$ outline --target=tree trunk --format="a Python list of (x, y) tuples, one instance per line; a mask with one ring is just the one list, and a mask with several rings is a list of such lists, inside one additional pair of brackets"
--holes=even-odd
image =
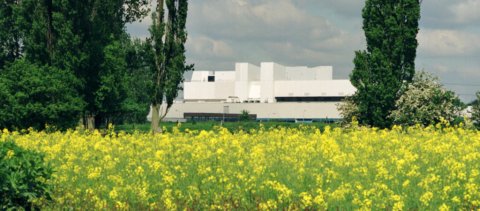
[(86, 120), (86, 129), (93, 131), (95, 128), (95, 115), (87, 115)]
[(155, 104), (153, 105), (152, 106), (152, 114), (151, 127), (152, 133), (162, 133), (162, 129), (160, 127), (160, 104)]

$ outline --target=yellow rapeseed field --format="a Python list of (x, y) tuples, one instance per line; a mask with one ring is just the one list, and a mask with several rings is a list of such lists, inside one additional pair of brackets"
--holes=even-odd
[(395, 127), (391, 130), (359, 127), (347, 129), (325, 127), (323, 132), (315, 128), (303, 127), (299, 129), (276, 128), (268, 129), (262, 128), (233, 134), (222, 128), (211, 131), (188, 131), (154, 135), (138, 132), (133, 134), (74, 131), (49, 133), (30, 131), (22, 134), (5, 130), (0, 134), (0, 141), (13, 140), (20, 146), (46, 153), (46, 160), (55, 168), (54, 179), (50, 182), (54, 185), (53, 202), (44, 205), (46, 209), (67, 209), (90, 210), (94, 209), (137, 210), (229, 210), (233, 209), (252, 210), (304, 210), (353, 210), (357, 209), (398, 210), (475, 210), (480, 208), (480, 131), (459, 128), (434, 126), (425, 128), (417, 127), (405, 128)]

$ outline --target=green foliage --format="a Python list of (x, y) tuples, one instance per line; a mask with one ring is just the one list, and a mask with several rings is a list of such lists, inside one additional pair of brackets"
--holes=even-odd
[(148, 64), (152, 64), (153, 57), (149, 48), (152, 48), (147, 43), (138, 39), (133, 40), (128, 40), (126, 47), (126, 62), (127, 66), (125, 75), (123, 82), (126, 88), (126, 98), (122, 105), (123, 111), (122, 119), (119, 121), (126, 123), (144, 123), (149, 112), (151, 101), (151, 93), (150, 93), (153, 84), (151, 66)]
[(76, 91), (75, 86), (78, 82), (72, 73), (52, 67), (34, 65), (22, 59), (16, 61), (11, 65), (5, 68), (0, 74), (0, 128), (24, 128), (33, 127), (37, 129), (43, 129), (47, 124), (62, 129), (73, 127), (77, 124), (84, 104)]
[(18, 26), (19, 12), (19, 8), (18, 1), (12, 0), (2, 0), (0, 3), (0, 66), (0, 71), (7, 63), (12, 62), (20, 56), (20, 41), (22, 32), (20, 27)]
[(101, 115), (108, 123), (112, 123), (112, 118), (122, 114), (123, 107), (122, 109), (123, 102), (126, 97), (126, 89), (124, 81), (125, 77), (126, 63), (125, 59), (126, 53), (121, 43), (116, 41), (105, 47), (104, 52), (105, 57), (99, 73), (100, 86), (95, 93), (95, 102), (98, 109), (98, 115)]
[[(211, 121), (203, 122), (191, 121), (179, 124), (175, 122), (163, 122), (162, 125), (166, 130), (163, 131), (168, 132), (173, 132), (174, 128), (179, 128), (177, 129), (181, 132), (198, 130), (197, 131), (205, 130), (208, 131), (213, 131), (220, 127), (226, 128), (232, 133), (236, 133), (240, 131), (247, 132), (254, 129), (258, 129), (259, 127), (263, 127), (267, 129), (274, 128), (297, 128), (307, 125), (292, 122), (259, 122), (255, 121), (241, 122), (224, 122), (222, 125), (221, 122)], [(147, 133), (147, 132), (151, 131), (151, 125), (147, 123), (142, 124), (127, 124), (119, 125), (115, 126), (115, 131), (118, 132), (134, 133), (135, 131)], [(319, 129), (323, 131), (326, 126), (336, 127), (340, 126), (336, 124), (332, 124), (321, 122), (314, 122), (308, 124), (309, 127), (314, 127)]]
[(8, 141), (4, 142), (0, 142), (0, 210), (17, 209), (35, 209), (40, 208), (38, 203), (39, 201), (50, 200), (50, 194), (52, 187), (47, 183), (51, 178), (52, 172), (52, 168), (44, 162), (44, 155), (36, 152), (23, 149), (19, 147), (12, 141)]
[(185, 72), (193, 70), (193, 65), (186, 65), (185, 47), (185, 43), (187, 40), (186, 24), (188, 8), (188, 0), (166, 0), (166, 4), (169, 12), (168, 13), (167, 34), (165, 45), (165, 64), (166, 72), (164, 82), (165, 86), (164, 89), (166, 102), (168, 107), (172, 106), (174, 99), (178, 96), (178, 92), (181, 88), (180, 84), (183, 82), (184, 78), (183, 76)]
[(150, 92), (152, 85), (150, 63), (153, 59), (147, 43), (138, 39), (132, 40), (127, 36), (120, 41), (115, 41), (105, 48), (105, 60), (100, 73), (100, 87), (96, 93), (96, 102), (99, 109), (98, 115), (102, 117), (106, 123), (112, 123), (116, 124), (127, 123), (144, 123), (150, 107)]
[[(70, 87), (72, 77), (75, 82), (75, 96), (81, 100), (75, 103), (82, 108), (83, 115), (96, 117), (97, 123), (107, 123), (126, 112), (142, 110), (142, 114), (148, 109), (148, 105), (138, 110), (136, 102), (138, 96), (127, 91), (130, 85), (140, 85), (131, 81), (125, 82), (127, 75), (126, 71), (130, 61), (126, 60), (129, 39), (125, 31), (125, 24), (143, 18), (149, 11), (149, 0), (109, 1), (99, 0), (81, 1), (46, 0), (42, 1), (30, 0), (17, 1), (13, 0), (0, 1), (0, 69), (6, 69), (7, 65), (14, 62), (22, 56), (24, 60), (42, 71), (35, 71), (42, 76), (42, 84), (56, 84), (58, 81), (47, 81), (53, 78), (59, 78), (58, 71), (70, 72), (63, 77), (69, 78), (66, 86)], [(37, 128), (42, 128), (45, 121), (49, 122), (53, 119), (62, 119), (67, 120), (65, 126), (78, 121), (79, 117), (66, 111), (65, 107), (57, 108), (46, 108), (42, 102), (56, 101), (60, 102), (61, 98), (70, 98), (71, 89), (67, 87), (66, 92), (67, 97), (59, 96), (42, 98), (38, 97), (29, 99), (27, 95), (11, 94), (16, 92), (25, 93), (9, 81), (17, 81), (11, 76), (5, 76), (2, 81), (0, 94), (5, 97), (0, 103), (10, 106), (2, 107), (0, 125), (6, 127), (24, 127), (31, 125)], [(27, 116), (32, 114), (34, 118), (27, 121)], [(76, 114), (78, 109), (68, 105)], [(145, 73), (143, 78), (136, 77), (137, 80), (145, 80)], [(52, 112), (52, 110), (64, 110), (65, 112)], [(30, 74), (26, 70), (21, 73)], [(65, 104), (71, 103), (67, 99)], [(138, 119), (139, 114), (135, 115)]]
[(364, 19), (363, 23), (367, 44), (367, 51), (357, 51), (354, 61), (355, 67), (350, 77), (352, 84), (357, 88), (357, 92), (352, 98), (358, 109), (358, 119), (360, 123), (384, 128), (391, 126), (392, 121), (388, 117), (389, 113), (395, 109), (395, 101), (402, 95), (401, 90), (412, 80), (415, 70), (415, 65), (416, 49), (418, 45), (416, 38), (418, 31), (418, 21), (420, 17), (420, 4), (419, 0), (394, 1), (382, 0), (367, 0), (362, 15)]
[(472, 108), (472, 117), (471, 117), (474, 122), (474, 125), (478, 128), (480, 128), (480, 92), (477, 92), (476, 95), (476, 100), (471, 104)]
[(121, 102), (126, 95), (122, 90), (123, 83), (118, 83), (120, 78), (124, 77), (125, 65), (123, 44), (119, 48), (119, 42), (123, 42), (125, 35), (125, 24), (142, 18), (149, 12), (148, 0), (110, 1), (99, 0), (85, 1), (74, 1), (48, 0), (42, 1), (26, 0), (21, 2), (22, 8), (20, 26), (26, 30), (23, 38), (25, 55), (28, 61), (38, 64), (52, 66), (73, 72), (81, 83), (77, 88), (83, 101), (86, 103), (84, 115), (91, 115), (96, 117), (98, 122), (110, 121), (112, 115), (119, 112)]
[[(116, 70), (124, 64), (119, 64), (120, 60), (114, 60), (108, 53), (112, 53), (111, 48), (115, 46), (115, 42), (122, 40), (125, 32), (125, 24), (139, 18), (143, 17), (148, 9), (146, 0), (139, 0), (119, 2), (111, 1), (93, 0), (95, 1), (75, 1), (69, 4), (70, 10), (77, 13), (72, 16), (73, 28), (73, 33), (79, 36), (82, 41), (81, 47), (85, 62), (75, 69), (76, 74), (83, 83), (83, 88), (81, 92), (87, 105), (85, 113), (96, 116), (98, 123), (103, 122), (110, 117), (105, 113), (115, 113), (117, 109), (118, 101), (110, 105), (103, 103), (99, 103), (104, 96), (98, 97), (103, 93), (113, 93), (119, 90), (117, 84), (108, 83), (104, 80), (114, 81), (119, 76), (108, 76), (108, 74), (117, 74), (111, 70)], [(111, 97), (116, 99), (119, 95)]]
[(250, 121), (250, 116), (248, 115), (250, 115), (249, 111), (245, 110), (242, 110), (240, 115), (239, 118), (240, 121)]
[[(188, 0), (162, 0), (157, 3), (156, 12), (152, 14), (153, 25), (150, 28), (151, 37), (148, 41), (151, 47), (153, 58), (151, 65), (152, 67), (152, 79), (153, 84), (152, 89), (149, 93), (152, 93), (151, 98), (152, 108), (152, 131), (161, 131), (158, 127), (158, 123), (166, 114), (173, 103), (174, 99), (178, 96), (178, 92), (181, 88), (184, 73), (193, 69), (193, 65), (186, 65), (185, 48), (185, 43), (187, 39), (186, 24), (188, 9)], [(156, 115), (160, 112), (160, 106), (165, 102), (166, 112), (161, 116)], [(168, 11), (166, 14), (165, 10), (165, 4)]]
[[(74, 73), (81, 83), (78, 88), (79, 92), (84, 86), (84, 79), (80, 77), (80, 70), (87, 68), (90, 64), (89, 59), (90, 57), (86, 48), (90, 45), (84, 37), (86, 33), (81, 31), (85, 29), (85, 24), (81, 24), (85, 14), (77, 9), (87, 2), (73, 2), (57, 0), (46, 0), (42, 1), (30, 0), (21, 1), (20, 17), (18, 23), (24, 32), (22, 39), (23, 43), (23, 55), (26, 60), (34, 64), (53, 66), (57, 68), (70, 71)], [(85, 6), (82, 10), (88, 8)]]
[(340, 115), (342, 118), (342, 125), (346, 126), (350, 124), (358, 115), (358, 108), (354, 101), (352, 97), (346, 97), (342, 102), (337, 105), (337, 108), (340, 113)]
[(458, 97), (451, 91), (447, 90), (439, 83), (438, 78), (424, 72), (418, 72), (415, 76), (412, 83), (410, 83), (403, 95), (396, 101), (396, 109), (392, 112), (390, 116), (395, 124), (406, 125), (414, 125), (418, 124), (426, 126), (433, 125), (445, 120), (451, 123), (459, 122), (458, 118), (462, 109), (465, 107)]

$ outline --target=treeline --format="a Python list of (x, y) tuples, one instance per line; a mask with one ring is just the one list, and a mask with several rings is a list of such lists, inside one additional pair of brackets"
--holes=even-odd
[[(146, 18), (150, 11), (150, 2), (146, 0), (89, 0), (75, 1), (53, 0), (1, 0), (0, 8), (0, 128), (18, 129), (32, 127), (42, 130), (47, 124), (61, 129), (74, 127), (81, 122), (90, 128), (111, 123), (144, 122), (155, 97), (151, 96), (154, 91), (164, 93), (155, 86), (156, 81), (164, 81), (167, 76), (157, 79), (158, 71), (156, 66), (170, 61), (164, 60), (169, 57), (163, 49), (157, 50), (153, 36), (144, 40), (132, 39), (126, 31), (126, 24)], [(184, 56), (174, 62), (177, 72), (182, 75), (187, 68)], [(164, 27), (165, 31), (184, 30), (172, 25), (165, 21)], [(166, 1), (173, 9), (178, 8), (178, 0)], [(178, 83), (170, 89), (175, 90), (175, 98), (178, 87)], [(176, 41), (182, 48), (184, 42)], [(173, 52), (183, 55), (184, 51)], [(174, 15), (176, 21), (182, 20)], [(159, 61), (157, 57), (165, 58)], [(186, 4), (186, 0), (179, 0)]]
[(356, 51), (354, 61), (354, 68), (350, 77), (353, 86), (357, 87), (357, 92), (352, 96), (347, 98), (339, 108), (340, 112), (344, 118), (344, 123), (349, 124), (352, 119), (357, 120), (360, 124), (383, 128), (389, 128), (395, 125), (432, 125), (442, 122), (447, 122), (451, 124), (458, 124), (462, 123), (466, 125), (473, 123), (480, 128), (480, 93), (477, 93), (477, 100), (472, 103), (471, 118), (465, 118), (463, 110), (467, 107), (453, 91), (448, 90), (442, 86), (438, 78), (425, 72), (415, 72), (415, 61), (417, 53), (419, 25), (421, 6), (421, 0), (390, 1), (386, 0), (366, 0), (362, 11), (363, 25), (367, 46), (366, 50)]

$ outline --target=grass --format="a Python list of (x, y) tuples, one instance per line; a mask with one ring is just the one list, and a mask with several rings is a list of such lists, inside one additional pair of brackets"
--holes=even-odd
[[(223, 127), (228, 129), (231, 132), (245, 131), (249, 131), (252, 129), (258, 129), (262, 124), (266, 129), (273, 128), (277, 128), (281, 127), (290, 128), (298, 128), (302, 125), (315, 126), (323, 131), (324, 127), (328, 125), (332, 127), (336, 127), (337, 125), (335, 122), (330, 124), (321, 122), (308, 123), (304, 124), (303, 123), (281, 122), (227, 122), (223, 124)], [(165, 127), (166, 131), (172, 132), (173, 127), (179, 126), (179, 130), (183, 132), (187, 129), (190, 130), (204, 130), (208, 131), (216, 129), (214, 127), (222, 126), (220, 122), (211, 121), (207, 122), (188, 122), (179, 124), (171, 122), (165, 122), (161, 123), (161, 127)], [(150, 131), (150, 123), (146, 123), (142, 124), (131, 124), (117, 125), (115, 128), (116, 131), (124, 131), (128, 133), (131, 133), (135, 131), (146, 132)]]

